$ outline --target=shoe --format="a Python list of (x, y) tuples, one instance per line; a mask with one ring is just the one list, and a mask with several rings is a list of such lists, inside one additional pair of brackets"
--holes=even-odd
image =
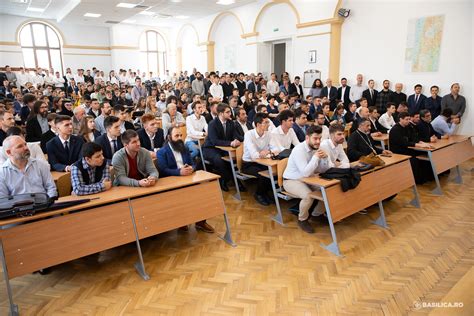
[(315, 233), (314, 229), (309, 222), (308, 219), (303, 221), (298, 220), (298, 226), (305, 232), (311, 234)]
[(51, 268), (44, 268), (46, 269), (42, 269), (38, 270), (38, 273), (41, 275), (47, 275), (51, 273)]
[(247, 189), (246, 188), (241, 181), (238, 180), (237, 182), (238, 182), (239, 191), (242, 192), (247, 192)]
[(266, 193), (264, 197), (268, 200), (266, 201), (269, 202), (271, 204), (275, 204), (275, 200), (273, 195), (273, 191), (271, 194), (267, 193)]
[(316, 216), (312, 215), (310, 215), (309, 219), (308, 217), (309, 221), (310, 221), (314, 223), (322, 223), (323, 225), (327, 225), (329, 224), (328, 219), (325, 212), (322, 214)]
[(229, 191), (229, 189), (226, 183), (224, 183), (226, 182), (222, 180), (218, 181), (220, 182), (220, 186), (222, 191), (227, 192)]
[(358, 213), (362, 215), (367, 215), (368, 213), (369, 212), (365, 209), (358, 212)]
[(208, 233), (214, 233), (215, 231), (213, 227), (208, 224), (208, 223), (204, 221), (205, 222), (200, 222), (195, 224), (196, 229)]
[(256, 201), (260, 204), (264, 206), (269, 206), (270, 204), (264, 196), (256, 194), (254, 194), (254, 197)]
[(183, 226), (177, 229), (180, 231), (184, 232), (188, 232), (189, 231), (189, 227), (187, 225)]

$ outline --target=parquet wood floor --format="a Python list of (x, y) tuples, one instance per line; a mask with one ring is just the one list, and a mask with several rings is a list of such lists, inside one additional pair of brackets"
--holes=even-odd
[[(412, 196), (410, 190), (404, 191), (384, 206), (390, 231), (369, 223), (378, 216), (377, 208), (370, 208), (367, 215), (356, 214), (335, 225), (344, 258), (338, 258), (319, 246), (321, 241), (328, 243), (330, 239), (329, 227), (322, 222), (315, 224), (317, 234), (309, 235), (297, 228), (296, 217), (286, 211), (292, 202), (282, 202), (286, 227), (282, 227), (269, 219), (275, 212), (274, 206), (263, 208), (255, 203), (250, 193), (243, 193), (245, 201), (240, 203), (225, 193), (225, 200), (237, 248), (232, 248), (213, 235), (198, 233), (192, 228), (189, 233), (173, 231), (146, 239), (142, 243), (147, 270), (151, 277), (151, 281), (143, 281), (132, 267), (137, 258), (134, 245), (130, 244), (54, 267), (50, 276), (34, 274), (12, 279), (14, 297), (22, 315), (425, 315), (474, 315), (472, 298), (474, 251), (474, 175), (471, 170), (474, 166), (474, 159), (462, 165), (464, 184), (458, 185), (442, 177), (444, 196), (434, 196), (429, 193), (435, 184), (418, 186), (422, 204), (421, 210), (407, 205)], [(463, 308), (417, 308), (416, 302), (464, 302)], [(0, 285), (0, 315), (8, 315), (5, 289), (3, 281)], [(225, 231), (222, 217), (208, 220), (219, 233)]]

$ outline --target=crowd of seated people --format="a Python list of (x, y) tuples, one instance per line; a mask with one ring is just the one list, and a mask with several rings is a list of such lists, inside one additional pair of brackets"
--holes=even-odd
[[(432, 85), (429, 97), (422, 94), (423, 86), (415, 85), (413, 94), (406, 96), (401, 83), (396, 83), (392, 92), (390, 80), (384, 80), (382, 89), (377, 91), (371, 78), (365, 86), (362, 74), (357, 75), (354, 86), (349, 86), (347, 78), (342, 78), (340, 87), (335, 87), (331, 78), (324, 82), (317, 78), (306, 96), (298, 75), (292, 78), (286, 72), (279, 76), (273, 72), (268, 80), (261, 74), (207, 72), (203, 74), (194, 69), (190, 76), (185, 72), (171, 76), (168, 71), (163, 78), (129, 70), (111, 71), (107, 74), (97, 69), (88, 70), (78, 69), (75, 74), (68, 67), (64, 76), (52, 70), (35, 69), (33, 74), (22, 68), (16, 73), (7, 65), (0, 75), (0, 146), (7, 137), (12, 137), (9, 146), (17, 146), (25, 153), (24, 143), (38, 143), (46, 156), (52, 171), (71, 172), (73, 192), (79, 195), (95, 193), (107, 190), (113, 185), (150, 186), (156, 183), (158, 176), (181, 176), (190, 174), (205, 163), (199, 155), (198, 141), (203, 140), (202, 151), (211, 171), (220, 175), (221, 189), (226, 192), (233, 183), (231, 165), (221, 158), (228, 154), (218, 146), (243, 147), (242, 172), (257, 177), (258, 185), (254, 197), (259, 204), (267, 206), (273, 202), (269, 180), (260, 173), (267, 168), (255, 162), (261, 158), (269, 158), (287, 150), (291, 150), (283, 184), (286, 190), (301, 199), (298, 219), (303, 230), (310, 233), (314, 231), (308, 221), (313, 216), (323, 214), (321, 210), (310, 210), (314, 202), (308, 196), (310, 189), (299, 179), (332, 168), (348, 168), (350, 162), (369, 154), (391, 153), (377, 147), (372, 137), (388, 132), (391, 152), (416, 156), (415, 152), (408, 147), (429, 147), (430, 143), (453, 134), (460, 122), (466, 106), (466, 99), (459, 94), (460, 84), (454, 83), (449, 94), (439, 97), (439, 87)], [(418, 184), (430, 179), (429, 175), (414, 157), (411, 161)], [(195, 224), (202, 231), (213, 232), (212, 228), (205, 221)], [(109, 166), (114, 168), (115, 182), (110, 183)], [(24, 129), (25, 137), (17, 131), (10, 131), (16, 125)], [(13, 156), (14, 149), (7, 149), (3, 157)], [(347, 153), (342, 147), (349, 132)], [(239, 180), (237, 184), (243, 192), (247, 188)], [(19, 193), (15, 186), (8, 194)]]

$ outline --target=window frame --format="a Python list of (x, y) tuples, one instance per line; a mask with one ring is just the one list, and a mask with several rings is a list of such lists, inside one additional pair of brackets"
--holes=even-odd
[[(140, 49), (140, 53), (145, 53), (146, 63), (147, 70), (146, 73), (152, 71), (157, 74), (165, 74), (167, 67), (167, 50), (165, 38), (158, 32), (154, 30), (148, 30), (144, 32), (140, 35), (145, 37), (145, 46), (146, 46), (145, 50)], [(156, 61), (157, 69), (150, 70), (149, 59), (149, 54), (156, 54)], [(150, 49), (148, 34), (154, 34), (156, 38), (156, 49)], [(159, 44), (159, 37), (164, 45), (162, 50), (159, 49), (161, 48)], [(162, 59), (163, 64), (163, 70), (160, 69), (160, 59)], [(140, 38), (141, 43), (142, 38)]]

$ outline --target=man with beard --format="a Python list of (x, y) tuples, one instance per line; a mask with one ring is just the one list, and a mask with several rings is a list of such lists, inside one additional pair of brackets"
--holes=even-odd
[(156, 104), (156, 106), (160, 111), (160, 113), (163, 113), (166, 109), (166, 94), (163, 92), (162, 91), (159, 95), (159, 98)]
[(0, 146), (2, 146), (2, 144), (5, 138), (7, 138), (7, 133), (8, 129), (16, 125), (15, 124), (14, 116), (11, 112), (1, 111), (0, 112)]
[[(183, 135), (180, 129), (174, 126), (169, 128), (167, 138), (167, 143), (158, 151), (157, 155), (159, 170), (162, 177), (173, 176), (186, 176), (190, 175), (194, 172), (195, 168), (191, 155), (183, 140)], [(214, 228), (207, 223), (206, 220), (195, 223), (196, 230), (201, 230), (207, 233), (214, 233)], [(188, 231), (188, 226), (184, 226), (180, 228), (180, 230)]]
[(388, 80), (384, 80), (383, 83), (383, 89), (378, 92), (377, 95), (375, 105), (376, 106), (379, 113), (381, 113), (385, 112), (387, 103), (389, 102), (393, 92), (390, 89), (390, 81)]
[(24, 139), (21, 136), (15, 135), (6, 138), (3, 144), (4, 151), (8, 158), (0, 168), (0, 195), (2, 197), (28, 193), (46, 193), (50, 199), (57, 196), (56, 187), (50, 171), (50, 167), (46, 161), (38, 160), (30, 157), (30, 151)]
[(322, 127), (317, 125), (311, 125), (306, 130), (305, 140), (296, 146), (292, 151), (289, 158), (288, 163), (283, 175), (284, 180), (283, 183), (284, 189), (291, 194), (301, 199), (299, 205), (298, 226), (304, 231), (308, 233), (314, 233), (314, 229), (309, 222), (311, 216), (317, 216), (323, 214), (315, 209), (310, 213), (310, 209), (313, 203), (313, 199), (310, 194), (315, 190), (300, 180), (306, 177), (314, 176), (317, 173), (322, 173), (334, 166), (328, 156), (328, 153), (321, 149), (320, 146), (322, 135)]
[(347, 150), (348, 156), (350, 161), (357, 161), (363, 156), (373, 153), (378, 155), (379, 154), (391, 155), (392, 153), (387, 150), (383, 150), (375, 146), (375, 143), (370, 134), (371, 130), (371, 125), (370, 121), (366, 118), (361, 118), (359, 122), (357, 130), (350, 135), (348, 139), (348, 145)]
[(337, 168), (350, 168), (350, 163), (348, 158), (343, 148), (343, 144), (345, 139), (344, 132), (344, 127), (339, 124), (334, 124), (329, 127), (330, 138), (326, 139), (321, 142), (320, 148), (327, 153), (329, 158), (333, 165)]
[(193, 80), (191, 85), (192, 87), (192, 92), (201, 96), (203, 96), (205, 91), (204, 84), (202, 76), (200, 72), (198, 72), (197, 71), (195, 80)]
[(42, 101), (36, 101), (33, 107), (33, 112), (30, 116), (26, 123), (26, 142), (40, 142), (42, 134), (46, 133), (49, 129), (49, 126), (47, 118), (48, 112), (48, 104)]
[(111, 115), (112, 109), (111, 105), (110, 103), (106, 101), (107, 102), (103, 102), (101, 106), (101, 114), (95, 118), (95, 122), (96, 128), (101, 134), (105, 134), (106, 132), (106, 130), (104, 126), (104, 122), (105, 118)]

